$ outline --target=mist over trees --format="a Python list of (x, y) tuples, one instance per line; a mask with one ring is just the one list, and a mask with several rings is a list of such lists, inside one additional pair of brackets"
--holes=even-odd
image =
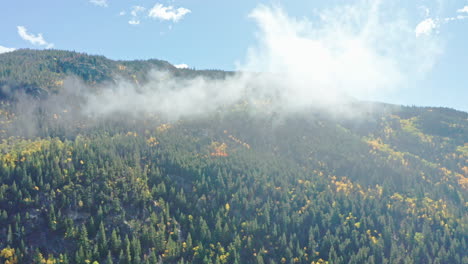
[(96, 117), (83, 111), (80, 90), (66, 91), (71, 87), (85, 86), (99, 94), (99, 89), (122, 78), (138, 86), (149, 82), (149, 70), (162, 68), (178, 78), (196, 78), (225, 79), (234, 73), (177, 69), (163, 61), (113, 61), (103, 57), (56, 50), (39, 51), (21, 50), (0, 55), (1, 104), (0, 111), (0, 260), (5, 263), (315, 263), (466, 263), (468, 166), (468, 113), (445, 108), (411, 107), (352, 101), (362, 110), (357, 118), (317, 109), (283, 115), (270, 109), (267, 101), (258, 103), (255, 109), (267, 110), (254, 112), (247, 101), (214, 109), (201, 116), (184, 116), (171, 120), (152, 112), (136, 115), (123, 112)]

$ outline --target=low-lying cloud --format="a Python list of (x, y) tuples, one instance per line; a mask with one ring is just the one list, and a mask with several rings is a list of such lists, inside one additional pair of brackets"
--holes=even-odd
[(373, 100), (402, 87), (428, 73), (442, 51), (441, 44), (436, 37), (417, 38), (414, 33), (415, 23), (389, 3), (381, 1), (361, 1), (357, 4), (341, 6), (319, 12), (313, 19), (291, 17), (279, 6), (260, 5), (248, 15), (257, 25), (257, 43), (250, 47), (244, 60), (238, 62), (237, 71), (220, 78), (204, 75), (193, 76), (191, 70), (181, 69), (179, 73), (154, 70), (148, 73), (147, 82), (139, 83), (134, 80), (117, 79), (113, 84), (105, 85), (99, 89), (89, 89), (78, 83), (66, 84), (68, 91), (79, 91), (81, 113), (85, 116), (94, 118), (115, 116), (120, 113), (138, 116), (156, 115), (169, 120), (200, 117), (223, 110), (241, 107), (252, 113), (263, 112), (285, 114), (317, 109), (343, 115), (359, 116), (360, 109), (355, 107), (354, 100)]
[(16, 50), (15, 48), (11, 48), (5, 47), (0, 45), (0, 54), (3, 53), (11, 52)]
[[(212, 112), (220, 108), (244, 102), (257, 111), (259, 106), (277, 112), (287, 113), (313, 108), (318, 108), (332, 111), (356, 99), (367, 100), (378, 98), (426, 74), (432, 67), (441, 51), (440, 43), (434, 38), (419, 39), (414, 34), (414, 25), (404, 15), (395, 15), (397, 10), (389, 4), (377, 1), (360, 1), (359, 4), (341, 6), (319, 12), (315, 20), (299, 19), (290, 16), (279, 6), (258, 5), (248, 16), (257, 23), (257, 43), (249, 49), (246, 58), (238, 64), (238, 73), (221, 80), (214, 80), (203, 76), (190, 79), (179, 79), (166, 72), (152, 72), (149, 83), (139, 86), (129, 82), (123, 82), (110, 89), (105, 89), (99, 94), (89, 96), (87, 108), (89, 113), (109, 114), (121, 111), (128, 111), (136, 113), (154, 113), (161, 114), (169, 118), (178, 118), (182, 116), (194, 116)], [(356, 109), (349, 109), (344, 112), (352, 112)]]
[(180, 64), (175, 64), (174, 66), (179, 69), (186, 69), (190, 67), (186, 64), (182, 64), (184, 63)]

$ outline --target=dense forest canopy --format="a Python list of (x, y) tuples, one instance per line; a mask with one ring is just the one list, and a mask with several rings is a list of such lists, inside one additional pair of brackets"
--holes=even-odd
[(233, 74), (229, 72), (179, 69), (164, 61), (114, 61), (104, 57), (59, 50), (19, 50), (0, 55), (0, 262), (5, 263), (334, 263), (467, 263), (468, 207), (468, 114), (448, 108), (410, 107), (376, 103), (354, 102), (368, 109), (357, 118), (344, 117), (315, 109), (287, 115), (266, 111), (260, 115), (254, 114), (243, 104), (222, 108), (199, 117), (169, 120), (155, 114), (138, 116), (123, 113), (98, 117), (80, 114), (80, 98), (59, 96), (65, 88), (67, 78), (73, 76), (94, 90), (121, 77), (136, 84), (148, 83), (148, 72), (153, 69), (170, 71), (175, 77), (188, 78), (202, 76), (219, 80)]

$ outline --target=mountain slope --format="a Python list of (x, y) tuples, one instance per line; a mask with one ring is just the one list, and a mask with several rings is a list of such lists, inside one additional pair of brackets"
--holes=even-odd
[(65, 78), (68, 76), (76, 76), (81, 79), (87, 84), (94, 85), (106, 82), (113, 82), (115, 77), (119, 76), (138, 83), (143, 83), (147, 81), (147, 74), (151, 69), (164, 70), (179, 74), (186, 76), (191, 76), (194, 74), (201, 74), (209, 76), (224, 76), (226, 72), (211, 70), (213, 71), (196, 71), (189, 69), (178, 69), (167, 62), (154, 59), (150, 60), (128, 61), (116, 61), (108, 59), (103, 56), (88, 55), (83, 53), (59, 50), (37, 50), (21, 49), (8, 53), (0, 54), (0, 86), (2, 89), (0, 96), (5, 96), (17, 90), (23, 90), (34, 95), (38, 95), (51, 92), (56, 92), (63, 88)]
[[(4, 97), (1, 106), (0, 138), (0, 258), (15, 263), (40, 263), (47, 260), (53, 263), (234, 263), (466, 263), (468, 172), (468, 114), (451, 109), (408, 107), (373, 103), (359, 118), (342, 118), (316, 110), (279, 117), (276, 113), (256, 115), (241, 107), (200, 117), (169, 122), (157, 116), (136, 117), (131, 115), (112, 116), (96, 120), (90, 117), (75, 118), (73, 112), (41, 105), (41, 98), (34, 95), (29, 104), (39, 104), (39, 111), (29, 114), (16, 105), (20, 102), (13, 96)], [(96, 58), (81, 55), (80, 61), (91, 61), (90, 66), (73, 61), (71, 69), (95, 68), (87, 82), (108, 81), (112, 73), (99, 80), (97, 72), (104, 72), (118, 64), (102, 57)], [(144, 80), (150, 62), (127, 62), (128, 71)], [(53, 65), (55, 60), (47, 55), (49, 51), (23, 51), (35, 54), (30, 65)], [(15, 90), (31, 84), (51, 94), (55, 89), (24, 75)], [(21, 68), (28, 63), (12, 58), (7, 66), (0, 54), (1, 69)], [(211, 74), (192, 70), (180, 71), (163, 64), (180, 75)], [(40, 76), (53, 76), (53, 71), (43, 66)], [(1, 75), (5, 84), (14, 82), (12, 75)], [(40, 125), (31, 129), (32, 121)], [(63, 52), (65, 57), (75, 53)]]

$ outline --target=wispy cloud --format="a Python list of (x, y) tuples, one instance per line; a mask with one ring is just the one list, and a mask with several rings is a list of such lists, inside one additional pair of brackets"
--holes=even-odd
[[(439, 28), (443, 25), (447, 24), (453, 21), (459, 20), (463, 20), (468, 19), (468, 15), (464, 15), (458, 14), (460, 15), (449, 16), (451, 17), (433, 18), (427, 18), (420, 22), (416, 27), (414, 31), (415, 31), (416, 38), (417, 37), (424, 36), (422, 35), (428, 36), (434, 33), (435, 30)], [(468, 6), (464, 6), (463, 8), (457, 10), (458, 13), (464, 13), (468, 14)], [(430, 14), (429, 9), (427, 9), (426, 12), (426, 17)]]
[(107, 0), (89, 0), (89, 2), (97, 6), (106, 7), (108, 7), (108, 3)]
[[(383, 97), (401, 87), (405, 87), (409, 83), (421, 78), (430, 70), (440, 51), (437, 40), (432, 38), (424, 39), (415, 38), (409, 17), (391, 15), (392, 13), (402, 11), (392, 6), (392, 1), (372, 1), (362, 0), (322, 11), (315, 21), (304, 18), (299, 19), (288, 16), (280, 7), (270, 7), (261, 5), (251, 12), (250, 17), (257, 22), (259, 29), (259, 44), (251, 48), (246, 65), (240, 68), (250, 71), (271, 72), (281, 75), (283, 80), (270, 87), (278, 87), (277, 93), (283, 95), (284, 103), (292, 109), (312, 105), (337, 105), (348, 97), (370, 100)], [(289, 86), (287, 94), (283, 94), (282, 86)]]
[(170, 119), (201, 116), (241, 102), (247, 102), (248, 109), (252, 109), (252, 113), (260, 113), (264, 111), (285, 114), (316, 108), (347, 115), (359, 115), (359, 110), (349, 104), (356, 98), (365, 100), (380, 99), (395, 89), (408, 87), (408, 83), (421, 78), (429, 71), (440, 53), (438, 39), (430, 36), (423, 38), (415, 37), (411, 18), (391, 15), (400, 12), (391, 5), (393, 0), (388, 2), (388, 7), (380, 1), (361, 0), (351, 4), (321, 11), (315, 20), (291, 17), (281, 7), (260, 5), (251, 12), (250, 16), (256, 22), (258, 29), (257, 36), (258, 42), (250, 48), (245, 60), (239, 64), (237, 73), (222, 79), (215, 80), (201, 76), (190, 78), (179, 78), (167, 72), (153, 72), (148, 75), (148, 82), (140, 85), (125, 81), (88, 97), (84, 109), (93, 115), (113, 115), (120, 112), (134, 114), (138, 116), (142, 113), (156, 113)]
[(427, 6), (421, 5), (423, 6), (419, 6), (418, 9), (419, 9), (423, 12), (425, 17), (428, 17), (430, 14), (430, 10)]
[(141, 6), (133, 6), (130, 12), (131, 18), (128, 22), (131, 25), (139, 25), (140, 23), (139, 14), (147, 9)]
[[(158, 3), (151, 8), (147, 8), (142, 6), (137, 5), (131, 7), (129, 11), (122, 10), (118, 15), (123, 16), (128, 15), (128, 24), (133, 25), (137, 25), (141, 24), (142, 20), (150, 18), (157, 19), (164, 21), (168, 21), (177, 22), (183, 18), (186, 15), (192, 12), (190, 10), (182, 7), (176, 8), (172, 6), (165, 6), (162, 4)], [(145, 14), (142, 13), (145, 12)]]
[(468, 13), (468, 5), (466, 6), (465, 6), (462, 8), (457, 10), (457, 12), (462, 13)]
[(34, 45), (41, 46), (43, 46), (48, 49), (52, 48), (55, 45), (52, 43), (48, 43), (44, 38), (41, 32), (36, 35), (32, 34), (33, 33), (28, 33), (27, 29), (23, 26), (17, 26), (18, 33), (19, 35), (22, 39), (27, 41)]
[(415, 31), (416, 37), (418, 37), (424, 35), (430, 35), (438, 26), (438, 24), (434, 19), (430, 18), (429, 18), (422, 21), (416, 26)]
[(147, 9), (141, 6), (133, 6), (131, 12), (130, 12), (132, 16), (136, 16), (134, 17), (138, 16), (139, 13), (145, 11), (143, 10)]
[(191, 10), (182, 7), (176, 8), (172, 6), (164, 6), (163, 4), (157, 3), (154, 7), (150, 9), (149, 14), (148, 12), (149, 17), (167, 21), (171, 21), (176, 22), (180, 20), (186, 15), (192, 12), (191, 11)]
[(468, 16), (458, 15), (457, 16), (444, 18), (444, 22), (447, 22), (445, 23), (457, 20), (463, 20), (468, 19)]
[(11, 48), (5, 47), (0, 45), (0, 54), (3, 53), (11, 52), (17, 49), (14, 48)]

